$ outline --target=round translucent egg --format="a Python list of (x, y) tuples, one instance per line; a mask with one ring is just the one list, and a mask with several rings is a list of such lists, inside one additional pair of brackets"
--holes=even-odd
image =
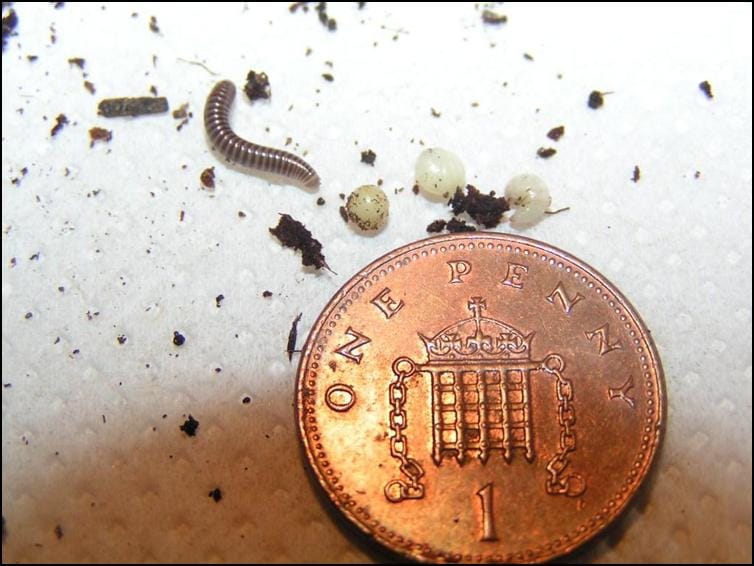
[(514, 212), (510, 220), (513, 227), (518, 228), (524, 228), (534, 225), (543, 218), (551, 203), (551, 199), (548, 187), (541, 178), (532, 174), (521, 174), (512, 178), (508, 183), (505, 189), (505, 196)]
[(436, 197), (448, 198), (459, 188), (463, 188), (465, 184), (465, 169), (459, 157), (450, 151), (440, 148), (430, 148), (423, 151), (417, 159), (415, 169), (416, 183), (423, 192)]
[(370, 231), (376, 231), (383, 227), (387, 221), (389, 214), (389, 202), (387, 197), (383, 190), (377, 186), (373, 185), (364, 185), (354, 190), (348, 197), (346, 205), (346, 210), (349, 221), (355, 223), (361, 230)]

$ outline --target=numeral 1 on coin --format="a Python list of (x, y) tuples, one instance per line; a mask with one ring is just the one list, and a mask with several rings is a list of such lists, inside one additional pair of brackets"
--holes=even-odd
[(497, 541), (498, 539), (495, 531), (493, 509), (493, 483), (491, 482), (487, 484), (476, 493), (481, 498), (482, 516), (482, 534), (481, 541)]

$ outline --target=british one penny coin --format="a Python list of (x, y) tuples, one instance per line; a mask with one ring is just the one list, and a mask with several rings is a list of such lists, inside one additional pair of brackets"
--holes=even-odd
[(661, 364), (650, 334), (632, 306), (602, 274), (565, 252), (535, 240), (503, 234), (476, 233), (441, 236), (406, 245), (380, 258), (353, 276), (325, 307), (306, 341), (298, 373), (297, 414), (299, 429), (312, 470), (336, 507), (363, 531), (396, 553), (425, 562), (537, 562), (568, 553), (604, 529), (628, 504), (647, 474), (660, 442), (664, 416), (664, 389)]

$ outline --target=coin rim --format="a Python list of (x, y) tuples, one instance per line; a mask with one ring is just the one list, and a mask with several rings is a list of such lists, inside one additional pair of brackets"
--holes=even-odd
[[(314, 454), (304, 417), (305, 370), (313, 350), (315, 339), (335, 307), (362, 278), (395, 258), (425, 247), (446, 242), (485, 240), (495, 240), (510, 244), (522, 244), (543, 249), (546, 253), (560, 257), (577, 266), (584, 274), (593, 278), (612, 293), (634, 323), (640, 336), (648, 347), (649, 367), (655, 369), (657, 386), (657, 414), (653, 422), (654, 432), (647, 449), (651, 451), (630, 492), (595, 527), (549, 554), (529, 559), (522, 557), (523, 561), (545, 561), (566, 555), (601, 533), (627, 509), (645, 481), (655, 462), (664, 434), (667, 405), (664, 373), (658, 352), (651, 334), (638, 312), (627, 298), (605, 276), (585, 262), (557, 247), (528, 237), (502, 233), (478, 231), (474, 233), (440, 235), (422, 239), (389, 251), (356, 272), (339, 288), (319, 314), (308, 335), (301, 353), (296, 376), (296, 392), (295, 415), (298, 431), (308, 462), (320, 485), (336, 508), (352, 523), (369, 537), (397, 554), (422, 562), (434, 562), (432, 556), (458, 558), (457, 562), (468, 562), (462, 553), (434, 549), (425, 543), (421, 544), (425, 551), (419, 554), (396, 544), (372, 528), (355, 513), (339, 504), (338, 497), (321, 471)], [(472, 563), (489, 562), (491, 555), (476, 553), (472, 556)]]

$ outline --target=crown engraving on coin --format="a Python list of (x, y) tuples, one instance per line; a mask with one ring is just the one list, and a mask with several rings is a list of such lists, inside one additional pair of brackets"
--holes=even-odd
[(424, 497), (424, 469), (418, 460), (409, 456), (408, 441), (403, 432), (408, 421), (404, 408), (406, 400), (406, 380), (415, 375), (424, 374), (430, 377), (432, 396), (432, 460), (438, 467), (446, 457), (454, 457), (462, 466), (468, 456), (478, 458), (484, 465), (493, 451), (500, 451), (505, 461), (511, 463), (514, 450), (521, 450), (529, 464), (534, 460), (530, 390), (531, 375), (542, 374), (554, 379), (558, 405), (555, 415), (561, 428), (559, 451), (547, 462), (545, 487), (548, 494), (577, 497), (586, 490), (586, 482), (580, 473), (564, 473), (570, 464), (569, 454), (577, 449), (572, 382), (564, 375), (565, 363), (560, 355), (551, 352), (542, 360), (533, 360), (530, 355), (530, 344), (536, 333), (524, 334), (510, 325), (495, 319), (482, 316), (487, 304), (483, 297), (471, 297), (467, 305), (473, 316), (451, 324), (431, 338), (418, 333), (425, 346), (428, 362), (419, 365), (407, 357), (396, 358), (392, 366), (395, 377), (389, 388), (391, 406), (389, 420), (391, 432), (390, 455), (398, 461), (402, 478), (392, 480), (385, 485), (385, 496), (393, 503)]

